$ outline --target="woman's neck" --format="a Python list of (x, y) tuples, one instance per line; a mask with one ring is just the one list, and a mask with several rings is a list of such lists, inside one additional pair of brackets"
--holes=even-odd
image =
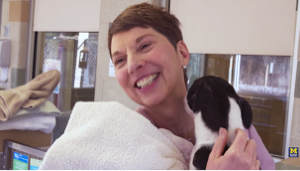
[(186, 104), (183, 99), (175, 101), (173, 100), (172, 99), (172, 103), (165, 103), (158, 106), (153, 107), (149, 108), (150, 107), (145, 107), (145, 109), (147, 113), (151, 119), (158, 128), (164, 128), (169, 130), (174, 134), (190, 141), (193, 143), (195, 142), (194, 125), (194, 120), (192, 115), (189, 110), (186, 109)]

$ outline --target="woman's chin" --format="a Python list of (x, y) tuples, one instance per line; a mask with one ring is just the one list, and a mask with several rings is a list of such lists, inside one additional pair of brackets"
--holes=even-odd
[(155, 107), (161, 104), (162, 104), (162, 100), (161, 96), (149, 96), (149, 97), (142, 99), (141, 99), (143, 104), (141, 105), (148, 107)]

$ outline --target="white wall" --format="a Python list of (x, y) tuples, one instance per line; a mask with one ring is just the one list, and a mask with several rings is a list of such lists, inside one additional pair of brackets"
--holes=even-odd
[(35, 4), (34, 21), (34, 31), (45, 31), (43, 32), (49, 31), (56, 32), (54, 31), (65, 32), (99, 32), (99, 21), (101, 4), (101, 0), (36, 0)]
[(181, 21), (182, 25), (183, 38), (187, 45), (191, 53), (220, 54), (230, 54), (273, 55), (292, 56), (295, 32), (296, 14), (296, 0), (183, 0), (170, 0), (170, 11)]

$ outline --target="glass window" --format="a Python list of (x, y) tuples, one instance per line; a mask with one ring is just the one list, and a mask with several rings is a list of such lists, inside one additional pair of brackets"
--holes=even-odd
[(60, 83), (59, 84), (54, 91), (54, 93), (50, 96), (50, 100), (62, 111), (67, 111), (71, 110), (77, 101), (94, 101), (96, 70), (97, 59), (98, 39), (98, 33), (71, 33), (47, 32), (45, 33), (39, 33), (37, 44), (38, 44), (36, 66), (37, 74), (55, 69), (60, 71), (61, 75)]

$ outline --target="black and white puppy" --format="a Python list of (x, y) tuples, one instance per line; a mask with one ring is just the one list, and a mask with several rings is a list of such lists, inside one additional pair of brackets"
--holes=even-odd
[(227, 129), (228, 135), (227, 145), (224, 151), (224, 153), (233, 142), (236, 136), (235, 131), (238, 128), (244, 129), (245, 128), (250, 128), (252, 120), (252, 111), (248, 102), (244, 99), (238, 96), (233, 87), (225, 80), (221, 78), (213, 76), (205, 76), (195, 81), (188, 92), (187, 99), (188, 105), (195, 115), (194, 121), (195, 123), (195, 128), (196, 142), (190, 158), (190, 169), (205, 169), (209, 155), (217, 138), (220, 127)]

